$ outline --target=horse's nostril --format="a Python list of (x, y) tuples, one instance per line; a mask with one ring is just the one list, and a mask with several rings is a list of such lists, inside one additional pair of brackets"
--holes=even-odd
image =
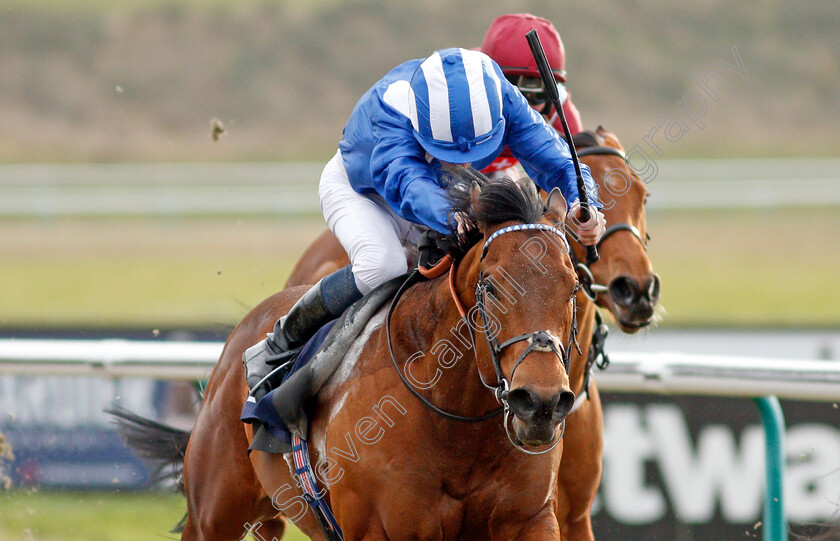
[(574, 393), (570, 391), (562, 391), (556, 396), (555, 403), (553, 410), (553, 418), (558, 422), (565, 418), (569, 413), (574, 405), (575, 399)]
[(647, 299), (651, 301), (651, 304), (656, 304), (659, 298), (660, 292), (660, 279), (658, 275), (654, 273), (649, 280), (648, 285), (645, 292)]
[(609, 293), (615, 302), (624, 305), (630, 305), (634, 303), (639, 293), (639, 289), (635, 281), (631, 278), (627, 276), (620, 276), (610, 281), (608, 288)]
[(509, 392), (508, 397), (508, 403), (514, 415), (521, 420), (526, 421), (531, 419), (541, 407), (542, 403), (537, 395), (523, 388), (517, 388)]

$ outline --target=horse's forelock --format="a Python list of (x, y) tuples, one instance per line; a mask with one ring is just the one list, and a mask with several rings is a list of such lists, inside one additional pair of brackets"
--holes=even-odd
[[(531, 182), (530, 180), (516, 181), (508, 177), (492, 180), (472, 167), (465, 168), (460, 167), (448, 171), (452, 181), (448, 189), (448, 193), (453, 214), (462, 213), (468, 216), (474, 224), (490, 227), (507, 222), (535, 223), (540, 220), (544, 213), (543, 203), (536, 189), (523, 189), (519, 182)], [(461, 256), (483, 237), (477, 227), (462, 235), (452, 234), (448, 238), (455, 250), (449, 251)], [(480, 196), (473, 202), (472, 193), (474, 184), (480, 188)]]
[(486, 226), (493, 226), (503, 223), (513, 221), (525, 223), (534, 223), (540, 220), (544, 210), (542, 201), (535, 190), (522, 189), (517, 182), (506, 177), (488, 184), (482, 188), (477, 204), (471, 210), (475, 221)]

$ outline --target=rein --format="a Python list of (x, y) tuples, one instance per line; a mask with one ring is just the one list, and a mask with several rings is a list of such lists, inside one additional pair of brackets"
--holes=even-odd
[[(541, 454), (551, 451), (561, 440), (565, 431), (565, 419), (562, 424), (560, 435), (547, 449), (540, 451), (529, 451), (519, 440), (512, 437), (508, 427), (510, 414), (510, 408), (507, 398), (515, 371), (530, 353), (537, 351), (551, 351), (560, 359), (565, 369), (569, 374), (572, 345), (581, 353), (577, 340), (576, 294), (579, 289), (577, 283), (570, 297), (573, 308), (573, 312), (568, 345), (564, 347), (560, 340), (548, 330), (543, 330), (517, 335), (501, 343), (490, 330), (487, 323), (489, 319), (486, 306), (486, 296), (493, 293), (492, 283), (485, 281), (483, 272), (479, 271), (476, 289), (476, 308), (482, 319), (485, 337), (496, 377), (496, 385), (488, 384), (479, 373), (479, 378), (484, 386), (493, 393), (501, 407), (476, 417), (463, 416), (442, 410), (420, 394), (407, 380), (399, 366), (394, 353), (390, 325), (391, 317), (402, 294), (412, 285), (420, 280), (421, 276), (434, 277), (442, 275), (446, 270), (440, 263), (430, 270), (419, 268), (411, 273), (396, 293), (386, 316), (386, 334), (390, 356), (399, 377), (408, 390), (425, 405), (438, 414), (450, 420), (462, 422), (481, 422), (504, 412), (504, 428), (509, 440), (517, 449), (528, 454)], [(518, 231), (545, 231), (561, 238), (568, 252), (572, 253), (563, 231), (545, 224), (521, 224), (500, 229), (491, 235), (484, 244), (480, 260), (484, 259), (491, 243), (501, 235)], [(450, 259), (448, 263), (450, 294), (470, 333), (473, 351), (477, 353), (475, 335), (467, 314), (455, 288), (456, 262)], [(529, 344), (515, 362), (509, 379), (504, 376), (501, 367), (501, 356), (506, 348), (525, 340)]]
[(597, 145), (595, 146), (590, 146), (578, 149), (578, 156), (583, 157), (591, 155), (612, 155), (620, 157), (626, 162), (627, 160), (626, 154), (623, 150), (612, 147)]
[[(595, 281), (593, 273), (587, 264), (578, 260), (573, 250), (569, 252), (578, 273), (581, 289), (589, 300), (595, 301), (598, 294), (608, 292), (608, 287)], [(622, 222), (614, 224), (608, 227), (596, 245), (599, 249), (601, 244), (610, 236), (620, 231), (628, 231), (641, 243), (644, 250), (646, 251), (646, 243), (642, 238), (638, 229), (631, 224)], [(580, 241), (574, 231), (567, 226), (567, 233), (571, 234), (574, 240), (580, 244)]]
[[(393, 347), (390, 324), (392, 315), (402, 294), (411, 286), (421, 281), (423, 272), (415, 269), (406, 279), (396, 293), (387, 313), (385, 322), (388, 347), (390, 356), (399, 377), (406, 388), (426, 406), (438, 414), (450, 420), (462, 422), (479, 422), (484, 421), (502, 413), (503, 407), (476, 417), (463, 416), (443, 410), (433, 404), (419, 393), (407, 380), (397, 362)], [(449, 285), (451, 293), (462, 318), (466, 318), (466, 313), (454, 289), (454, 278), (456, 267), (455, 260), (451, 260), (449, 270)], [(474, 336), (471, 330), (471, 337), (473, 345), (475, 351), (475, 343)], [(486, 385), (482, 378), (482, 383)]]
[[(581, 288), (588, 299), (595, 301), (598, 294), (607, 292), (608, 286), (596, 282), (587, 262), (580, 262), (572, 250), (570, 254), (578, 272)], [(602, 243), (613, 234), (622, 231), (629, 231), (641, 244), (646, 252), (648, 237), (643, 239), (637, 227), (628, 223), (621, 222), (610, 225), (596, 244), (596, 248), (600, 249)], [(626, 154), (623, 150), (606, 146), (591, 146), (577, 150), (580, 157), (599, 155), (609, 155), (616, 156), (627, 162)], [(565, 229), (577, 243), (582, 244), (576, 234), (567, 224)]]

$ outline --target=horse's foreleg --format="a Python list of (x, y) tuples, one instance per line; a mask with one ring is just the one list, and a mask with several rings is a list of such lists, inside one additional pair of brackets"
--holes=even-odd
[(561, 537), (563, 541), (594, 541), (594, 533), (592, 527), (591, 517), (587, 515), (576, 522), (564, 525)]
[(594, 381), (590, 388), (590, 399), (577, 411), (568, 417), (566, 433), (564, 437), (564, 449), (558, 475), (556, 516), (561, 526), (564, 541), (592, 541), (594, 537), (591, 521), (591, 506), (600, 483), (603, 441), (602, 437), (603, 425), (601, 403)]
[[(202, 533), (191, 518), (188, 517), (184, 530), (181, 537), (182, 541), (210, 541), (225, 540), (238, 541), (244, 537), (249, 531), (256, 541), (281, 541), (285, 533), (286, 525), (285, 520), (281, 518), (270, 519), (262, 521), (256, 521), (252, 524), (247, 522), (243, 523), (243, 528), (235, 528), (228, 532), (222, 532), (218, 530), (210, 531)], [(232, 537), (225, 534), (232, 534)]]
[(251, 534), (255, 541), (280, 541), (285, 533), (286, 527), (286, 520), (278, 516), (278, 518), (256, 523), (251, 525)]

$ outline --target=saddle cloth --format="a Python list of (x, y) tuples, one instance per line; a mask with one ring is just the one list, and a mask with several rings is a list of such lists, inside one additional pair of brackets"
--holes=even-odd
[(242, 413), (240, 418), (243, 422), (260, 425), (278, 440), (290, 446), (292, 438), (287, 425), (279, 415), (274, 405), (275, 398), (274, 394), (280, 390), (283, 384), (294, 374), (309, 363), (324, 343), (330, 331), (338, 320), (334, 320), (321, 327), (316, 333), (301, 349), (289, 370), (285, 373), (279, 386), (271, 390), (257, 402), (251, 395), (244, 405)]
[(258, 401), (249, 396), (243, 407), (240, 419), (244, 422), (254, 425), (254, 437), (249, 450), (259, 450), (272, 453), (284, 454), (292, 451), (292, 433), (306, 441), (308, 429), (308, 420), (305, 409), (308, 401), (315, 396), (336, 370), (350, 347), (370, 319), (393, 295), (406, 278), (401, 276), (383, 284), (355, 303), (339, 318), (323, 326), (305, 345), (279, 386), (268, 393)]

